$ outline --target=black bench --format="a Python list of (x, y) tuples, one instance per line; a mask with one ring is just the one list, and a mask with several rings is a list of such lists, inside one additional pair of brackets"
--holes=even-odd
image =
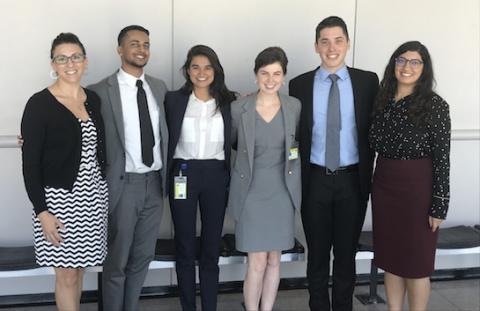
[[(475, 229), (474, 227), (462, 226), (454, 226), (456, 227), (444, 228), (439, 229), (439, 234), (437, 246), (436, 256), (449, 255), (480, 254), (480, 230)], [(356, 295), (356, 298), (360, 300), (364, 304), (368, 304), (385, 303), (385, 300), (377, 294), (378, 276), (378, 269), (374, 264), (372, 258), (371, 263), (371, 269), (369, 277), (369, 293)], [(373, 237), (372, 232), (362, 232), (359, 241), (358, 252), (373, 252)]]
[[(24, 247), (0, 247), (0, 278), (21, 277), (25, 277), (47, 275), (53, 275), (55, 271), (51, 267), (41, 267), (36, 264), (34, 250), (34, 246), (26, 246)], [(175, 248), (173, 239), (158, 239), (156, 245), (154, 260), (150, 263), (149, 270), (158, 269), (171, 268), (175, 268)], [(246, 254), (235, 249), (235, 238), (233, 234), (227, 234), (222, 237), (220, 249), (219, 265), (241, 264), (246, 262)], [(282, 252), (281, 262), (285, 262), (305, 260), (305, 252), (304, 248), (298, 240), (295, 240), (295, 246), (291, 249)], [(86, 272), (93, 272), (97, 273), (98, 299), (98, 310), (102, 310), (101, 300), (102, 302), (102, 266), (86, 268)], [(197, 249), (197, 258), (199, 253)]]

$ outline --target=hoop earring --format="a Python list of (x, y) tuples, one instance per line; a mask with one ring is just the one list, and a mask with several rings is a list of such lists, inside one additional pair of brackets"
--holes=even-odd
[(54, 70), (51, 70), (49, 75), (52, 80), (56, 80), (58, 77), (57, 71), (56, 73)]

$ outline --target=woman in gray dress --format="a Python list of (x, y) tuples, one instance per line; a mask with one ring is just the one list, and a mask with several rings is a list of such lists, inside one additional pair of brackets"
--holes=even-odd
[(271, 47), (262, 51), (255, 60), (254, 72), (259, 89), (257, 93), (242, 98), (232, 103), (231, 109), (232, 117), (232, 143), (237, 152), (233, 160), (228, 208), (235, 221), (236, 248), (241, 251), (248, 252), (248, 266), (244, 283), (244, 295), (246, 310), (271, 310), (275, 301), (279, 282), (281, 251), (293, 247), (294, 243), (295, 217), (295, 209), (300, 208), (301, 196), (301, 184), (299, 150), (296, 136), (300, 112), (300, 103), (297, 99), (277, 93), (283, 84), (288, 60), (283, 50), (278, 47)]

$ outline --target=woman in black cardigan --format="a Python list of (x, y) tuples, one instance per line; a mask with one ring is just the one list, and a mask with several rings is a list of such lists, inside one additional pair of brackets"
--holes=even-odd
[(104, 128), (100, 110), (100, 100), (94, 92), (84, 89), (79, 84), (88, 63), (83, 45), (75, 35), (70, 33), (62, 33), (53, 40), (51, 51), (51, 64), (56, 80), (53, 84), (32, 96), (26, 105), (22, 120), (21, 129), (23, 140), (22, 152), (24, 181), (28, 195), (33, 205), (33, 218), (36, 260), (39, 265), (54, 267), (56, 278), (55, 292), (58, 310), (79, 310), (79, 306), (84, 268), (101, 264), (106, 256), (107, 221), (108, 207), (107, 187), (104, 177), (105, 163)]

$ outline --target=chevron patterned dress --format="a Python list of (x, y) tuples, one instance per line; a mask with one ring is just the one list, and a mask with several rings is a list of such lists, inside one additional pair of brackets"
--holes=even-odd
[(80, 120), (82, 135), (82, 141), (81, 162), (76, 180), (71, 191), (65, 189), (49, 187), (45, 188), (46, 201), (49, 212), (54, 215), (64, 224), (65, 228), (59, 230), (61, 236), (64, 240), (60, 246), (56, 247), (44, 238), (39, 220), (33, 215), (36, 261), (41, 266), (65, 268), (80, 268), (99, 265), (103, 263), (106, 254), (108, 207), (108, 195), (106, 181), (102, 178), (100, 168), (96, 156), (97, 135), (93, 120), (84, 121)]

